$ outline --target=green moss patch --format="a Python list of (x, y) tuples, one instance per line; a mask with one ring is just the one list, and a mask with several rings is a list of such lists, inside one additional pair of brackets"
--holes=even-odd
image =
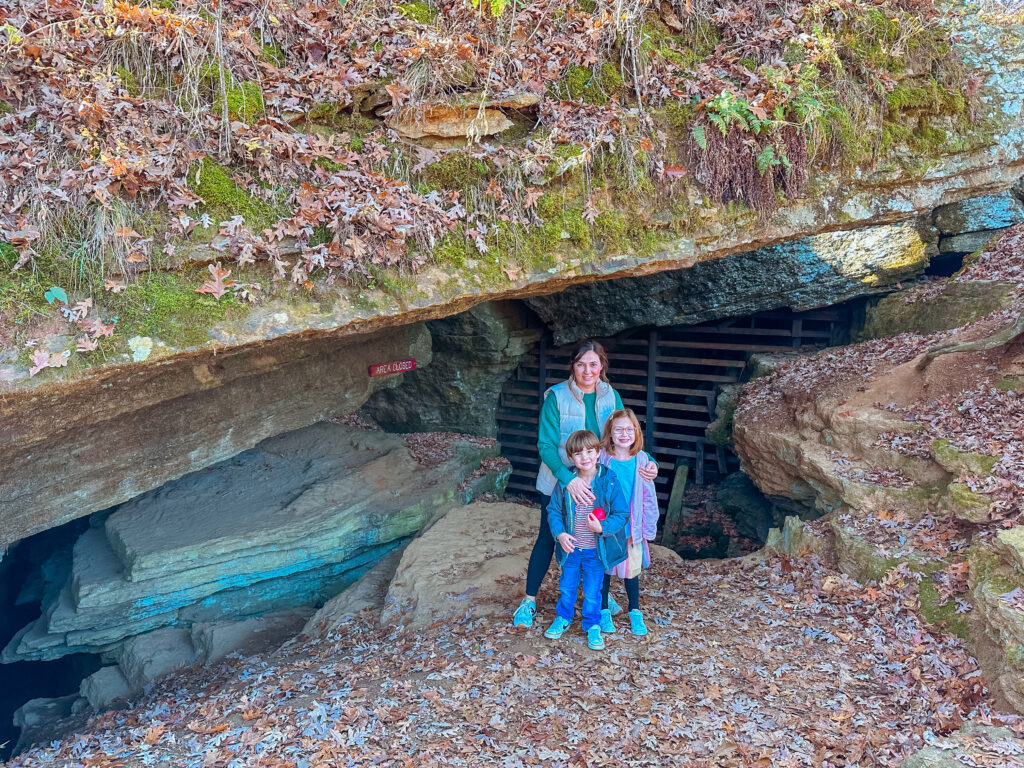
[(404, 16), (409, 19), (423, 25), (430, 25), (435, 19), (438, 12), (427, 3), (420, 0), (415, 1), (403, 3), (397, 5), (396, 10)]
[(252, 195), (237, 185), (232, 179), (227, 169), (207, 157), (189, 169), (188, 178), (190, 188), (205, 201), (205, 210), (216, 220), (226, 220), (238, 215), (242, 216), (246, 224), (257, 231), (271, 226), (277, 222), (280, 217), (270, 204)]
[(964, 615), (956, 612), (956, 602), (953, 598), (941, 605), (941, 597), (931, 577), (927, 576), (922, 579), (919, 586), (919, 610), (921, 614), (930, 624), (940, 627), (964, 640), (969, 640), (969, 632), (967, 620)]
[[(265, 106), (262, 93), (258, 83), (250, 80), (227, 86), (226, 99), (229, 117), (233, 121), (238, 121), (248, 124), (255, 123), (265, 115)], [(214, 110), (216, 114), (220, 114), (224, 104), (219, 98), (214, 101)]]
[(135, 76), (130, 70), (122, 66), (117, 66), (113, 71), (127, 92), (132, 96), (139, 96), (141, 91)]
[(602, 106), (607, 104), (610, 97), (621, 92), (624, 87), (624, 81), (617, 67), (606, 61), (601, 67), (589, 68), (573, 64), (568, 67), (561, 81), (555, 85), (554, 92), (557, 97)]
[(430, 189), (441, 189), (468, 190), (490, 177), (492, 170), (489, 164), (483, 160), (475, 158), (464, 152), (456, 151), (448, 154), (438, 161), (426, 166), (423, 170), (420, 177), (423, 183)]
[(152, 336), (178, 348), (203, 345), (210, 340), (209, 329), (215, 324), (226, 319), (231, 308), (238, 306), (230, 295), (217, 300), (205, 294), (197, 293), (195, 289), (207, 277), (198, 270), (192, 278), (164, 273), (146, 274), (117, 294), (105, 294), (101, 299), (104, 319), (117, 318), (116, 333), (122, 341), (133, 336)]

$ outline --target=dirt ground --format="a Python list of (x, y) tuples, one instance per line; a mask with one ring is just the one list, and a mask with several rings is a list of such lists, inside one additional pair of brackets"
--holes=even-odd
[[(500, 578), (510, 602), (497, 613), (468, 595), (457, 613), (417, 630), (401, 622), (381, 627), (372, 608), (343, 623), (322, 639), (295, 642), (273, 655), (230, 660), (215, 669), (171, 678), (130, 709), (96, 716), (84, 732), (21, 755), (10, 766), (71, 765), (108, 766), (334, 766), (534, 765), (555, 766), (898, 766), (907, 756), (957, 730), (964, 721), (1010, 726), (1019, 737), (1024, 730), (1022, 718), (995, 713), (977, 665), (957, 638), (930, 632), (911, 611), (917, 588), (912, 574), (895, 571), (881, 585), (864, 587), (809, 560), (740, 560), (687, 562), (661, 556), (642, 580), (641, 598), (651, 633), (646, 639), (633, 638), (623, 620), (603, 652), (589, 651), (577, 622), (560, 642), (541, 636), (552, 616), (557, 582), (553, 571), (540, 593), (538, 619), (531, 630), (513, 630), (508, 621), (522, 583), (515, 577)], [(1022, 766), (1016, 741), (973, 737), (972, 765)]]

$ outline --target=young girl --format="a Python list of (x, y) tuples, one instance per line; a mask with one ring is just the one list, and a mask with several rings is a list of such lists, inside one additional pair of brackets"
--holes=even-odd
[(631, 629), (633, 635), (646, 635), (648, 631), (639, 607), (639, 576), (642, 569), (650, 566), (649, 543), (656, 536), (659, 511), (654, 483), (641, 477), (639, 470), (654, 460), (643, 451), (643, 437), (639, 422), (632, 409), (626, 408), (612, 412), (603, 430), (601, 463), (610, 468), (618, 480), (630, 508), (630, 534), (627, 559), (605, 574), (602, 595), (601, 632), (612, 633), (615, 629), (608, 603), (611, 574), (624, 579), (627, 594)]

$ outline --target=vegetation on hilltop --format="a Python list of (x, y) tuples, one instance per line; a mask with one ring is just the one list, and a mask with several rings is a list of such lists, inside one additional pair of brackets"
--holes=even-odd
[[(0, 240), (17, 253), (10, 281), (57, 285), (82, 296), (98, 296), (109, 280), (131, 282), (146, 271), (178, 270), (190, 260), (233, 262), (249, 282), (225, 283), (228, 292), (256, 299), (255, 280), (279, 279), (307, 287), (337, 279), (403, 285), (400, 275), (432, 263), (460, 271), (470, 259), (483, 282), (512, 280), (524, 269), (549, 268), (558, 252), (570, 248), (588, 258), (629, 249), (643, 253), (658, 245), (658, 229), (692, 227), (693, 198), (769, 216), (784, 198), (803, 195), (813, 166), (871, 164), (892, 147), (916, 144), (940, 155), (951, 126), (971, 127), (977, 84), (965, 80), (931, 0), (727, 0), (518, 2), (352, 0), (348, 1), (150, 0), (141, 4), (112, 0), (86, 5), (67, 0), (0, 3)], [(439, 113), (463, 123), (462, 139), (413, 140), (402, 126), (432, 121)], [(16, 290), (0, 300), (0, 322), (46, 310), (37, 298)], [(513, 127), (488, 137), (485, 123), (503, 112)], [(655, 225), (649, 215), (657, 207), (666, 212)]]

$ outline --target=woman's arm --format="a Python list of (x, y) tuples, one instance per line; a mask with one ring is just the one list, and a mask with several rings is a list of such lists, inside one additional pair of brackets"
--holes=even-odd
[(648, 454), (646, 454), (649, 460), (647, 464), (646, 464), (638, 470), (641, 477), (644, 481), (654, 482), (658, 474), (658, 463)]
[(540, 416), (538, 440), (538, 450), (542, 461), (555, 476), (560, 486), (564, 488), (575, 478), (574, 473), (563, 463), (558, 449), (560, 433), (557, 401), (554, 395), (549, 395), (544, 401)]

